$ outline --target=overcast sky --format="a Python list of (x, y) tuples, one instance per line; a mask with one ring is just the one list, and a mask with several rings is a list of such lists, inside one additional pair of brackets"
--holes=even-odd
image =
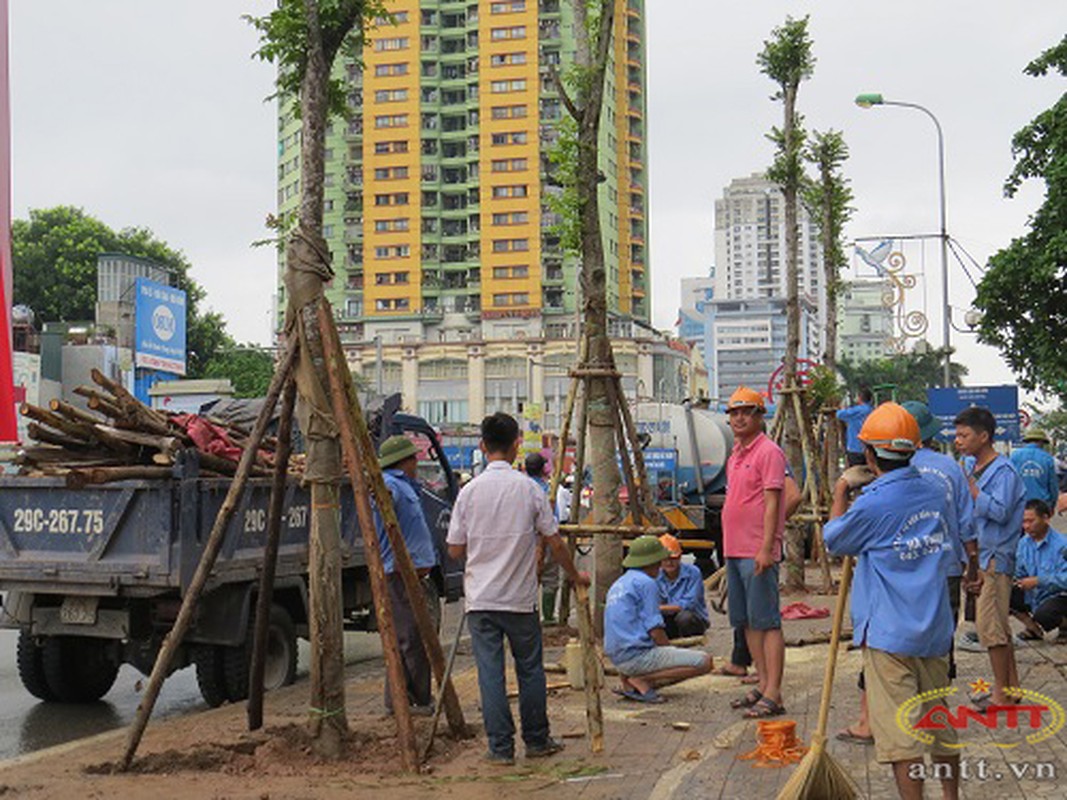
[[(801, 88), (799, 106), (810, 128), (843, 130), (853, 155), (846, 168), (857, 199), (849, 237), (937, 231), (936, 140), (932, 124), (920, 112), (897, 108), (858, 109), (851, 101), (858, 92), (871, 91), (930, 107), (945, 127), (949, 232), (981, 263), (1020, 233), (1042, 194), (1032, 186), (1010, 201), (1002, 197), (1002, 181), (1011, 168), (1010, 135), (1064, 92), (1063, 80), (1023, 76), (1024, 64), (1067, 33), (1067, 6), (1060, 0), (1008, 3), (1001, 0), (758, 2), (739, 3), (716, 0), (648, 0), (651, 261), (654, 323), (669, 328), (676, 318), (680, 278), (704, 274), (713, 260), (713, 203), (730, 179), (765, 169), (772, 151), (763, 134), (780, 119), (780, 107), (769, 99), (774, 87), (754, 66), (764, 38), (789, 15), (810, 14), (817, 61), (814, 77)], [(145, 226), (191, 259), (194, 277), (208, 290), (208, 305), (225, 314), (230, 332), (241, 341), (268, 342), (275, 271), (273, 251), (248, 247), (264, 235), (263, 218), (275, 207), (276, 125), (274, 106), (262, 100), (271, 90), (273, 67), (249, 59), (257, 37), (239, 15), (269, 10), (269, 0), (11, 0), (11, 56), (15, 214), (23, 218), (29, 208), (66, 204), (80, 205), (113, 227)], [(971, 370), (969, 383), (1010, 381), (1011, 376), (996, 354), (960, 334), (961, 357)], [(909, 251), (913, 265), (927, 261), (932, 340), (940, 341), (937, 249)], [(965, 309), (974, 295), (962, 271), (952, 268), (952, 304)]]

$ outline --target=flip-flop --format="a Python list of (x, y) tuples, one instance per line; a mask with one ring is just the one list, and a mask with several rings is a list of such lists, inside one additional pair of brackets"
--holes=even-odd
[(660, 704), (666, 702), (666, 699), (657, 693), (655, 689), (650, 689), (644, 693), (639, 692), (636, 688), (625, 690), (613, 689), (614, 693), (627, 700), (649, 704)]
[(759, 676), (755, 674), (746, 676), (740, 679), (739, 683), (743, 685), (758, 685), (759, 681)]
[(745, 719), (758, 719), (783, 715), (786, 711), (785, 707), (765, 696), (761, 696), (758, 702), (749, 708), (743, 715)]
[(855, 733), (848, 727), (836, 734), (835, 738), (840, 741), (846, 742), (851, 744), (870, 745), (874, 744), (874, 737), (870, 735), (868, 736), (862, 736)]
[(718, 667), (713, 673), (720, 676), (743, 678), (747, 676), (747, 669), (744, 669), (740, 672), (734, 671), (729, 668), (730, 665), (726, 665)]
[(763, 698), (762, 693), (757, 689), (752, 689), (745, 695), (730, 702), (730, 707), (736, 710), (744, 708), (751, 708)]

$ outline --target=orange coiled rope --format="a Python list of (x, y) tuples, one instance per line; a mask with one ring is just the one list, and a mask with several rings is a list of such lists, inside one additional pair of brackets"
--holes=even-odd
[(753, 750), (737, 757), (742, 760), (755, 760), (754, 767), (779, 767), (798, 762), (802, 759), (806, 749), (796, 738), (796, 722), (792, 720), (757, 721), (757, 736), (758, 746)]

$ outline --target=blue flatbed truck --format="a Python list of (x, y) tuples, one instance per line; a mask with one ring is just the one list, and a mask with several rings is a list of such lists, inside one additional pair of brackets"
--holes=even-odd
[[(5, 598), (0, 626), (18, 630), (17, 667), (24, 688), (43, 701), (72, 703), (96, 701), (110, 689), (123, 662), (148, 675), (164, 636), (170, 630), (229, 485), (229, 479), (201, 476), (196, 451), (181, 452), (168, 479), (128, 480), (70, 490), (62, 477), (0, 477), (0, 590)], [(263, 557), (271, 479), (251, 479), (226, 531), (223, 545), (174, 668), (194, 665), (201, 694), (211, 707), (246, 698), (255, 602)], [(269, 637), (265, 685), (269, 690), (290, 683), (295, 677), (298, 637), (308, 633), (308, 539), (311, 491), (293, 478), (287, 488)], [(423, 508), (435, 536), (441, 564), (424, 583), (432, 610), (439, 616), (441, 599), (456, 599), (462, 592), (462, 566), (448, 559), (444, 542), (458, 483), (435, 432), (422, 418), (394, 412), (376, 419), (377, 439), (400, 433), (422, 441)], [(341, 490), (344, 621), (348, 630), (374, 630), (376, 625), (368, 574), (351, 491), (346, 483)]]

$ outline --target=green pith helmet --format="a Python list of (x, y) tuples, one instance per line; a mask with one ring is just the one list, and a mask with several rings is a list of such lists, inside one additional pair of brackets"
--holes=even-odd
[(630, 545), (628, 553), (622, 564), (624, 568), (640, 568), (649, 566), (653, 564), (657, 564), (670, 556), (669, 551), (662, 545), (657, 537), (650, 535), (642, 535), (635, 539)]
[(934, 438), (940, 430), (941, 424), (939, 419), (933, 415), (926, 404), (916, 401), (906, 401), (902, 405), (915, 419), (919, 426), (922, 441), (928, 441)]
[(1023, 436), (1023, 441), (1030, 442), (1036, 442), (1046, 444), (1050, 442), (1049, 436), (1042, 430), (1038, 428), (1031, 428), (1026, 431)]
[(407, 458), (417, 454), (417, 449), (414, 443), (404, 435), (396, 435), (388, 438), (382, 443), (379, 449), (379, 466), (384, 469), (390, 467)]

